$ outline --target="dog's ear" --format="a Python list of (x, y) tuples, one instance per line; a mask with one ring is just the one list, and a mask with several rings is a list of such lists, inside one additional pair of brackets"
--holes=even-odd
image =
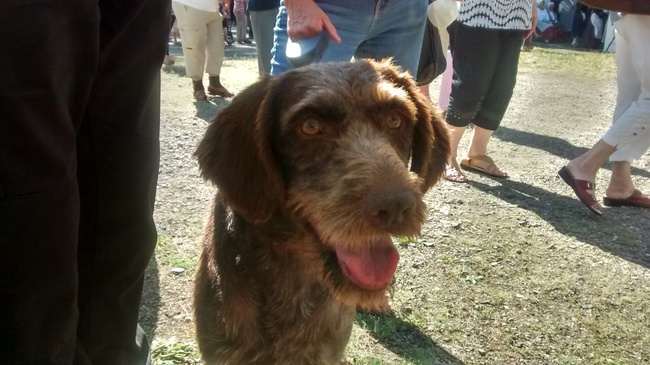
[(211, 123), (195, 152), (203, 177), (215, 183), (225, 202), (234, 210), (253, 222), (261, 223), (269, 220), (275, 211), (283, 205), (285, 190), (279, 166), (274, 157), (271, 145), (271, 135), (277, 114), (277, 110), (271, 106), (273, 78), (267, 77), (246, 89), (235, 97), (230, 105), (223, 110)]
[(440, 178), (444, 173), (450, 152), (448, 129), (442, 115), (442, 111), (422, 94), (410, 74), (406, 72), (400, 72), (399, 68), (393, 65), (390, 59), (379, 62), (376, 66), (382, 76), (407, 92), (410, 99), (415, 103), (417, 110), (417, 122), (413, 138), (411, 157), (411, 171), (415, 172), (423, 179), (422, 192), (428, 191)]
[(418, 120), (413, 139), (411, 166), (411, 170), (423, 178), (422, 192), (425, 192), (435, 185), (443, 175), (450, 155), (449, 132), (447, 125), (442, 116), (442, 111), (435, 105), (431, 101), (426, 99), (415, 86), (413, 91), (409, 93), (416, 103), (418, 111)]

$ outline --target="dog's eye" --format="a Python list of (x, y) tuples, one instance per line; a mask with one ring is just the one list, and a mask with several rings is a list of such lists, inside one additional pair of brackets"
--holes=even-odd
[(302, 132), (307, 135), (312, 136), (318, 134), (322, 131), (322, 127), (321, 124), (318, 120), (314, 119), (309, 119), (302, 124)]
[(392, 129), (396, 129), (400, 127), (402, 124), (402, 120), (398, 115), (394, 114), (390, 115), (389, 114), (387, 121), (387, 126)]

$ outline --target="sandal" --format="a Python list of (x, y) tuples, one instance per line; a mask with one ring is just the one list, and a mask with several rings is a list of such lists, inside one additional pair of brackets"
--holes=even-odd
[(198, 90), (194, 91), (194, 97), (196, 100), (203, 101), (207, 100), (207, 96), (203, 90)]
[(627, 198), (622, 199), (618, 198), (603, 197), (603, 205), (611, 207), (617, 207), (630, 206), (635, 207), (650, 208), (650, 197), (646, 196), (639, 190), (635, 189), (635, 191)]
[(448, 164), (446, 165), (444, 177), (448, 181), (460, 183), (464, 183), (468, 181), (467, 176), (461, 171), (460, 167), (454, 160), (454, 163)]
[(507, 173), (499, 169), (495, 163), (489, 156), (485, 155), (478, 155), (474, 156), (467, 156), (461, 159), (460, 165), (465, 169), (488, 175), (494, 177), (505, 178), (509, 177)]
[(204, 90), (205, 90), (203, 85), (202, 80), (192, 80), (193, 88), (193, 95), (196, 100), (204, 101), (207, 100), (207, 97)]
[(603, 213), (601, 209), (602, 208), (593, 195), (593, 191), (595, 191), (595, 184), (589, 181), (585, 180), (576, 179), (566, 166), (563, 166), (557, 174), (564, 180), (564, 182), (571, 187), (578, 198), (589, 210), (599, 215)]
[(215, 86), (209, 85), (207, 89), (209, 94), (218, 96), (223, 97), (230, 97), (234, 96), (234, 94), (228, 91), (225, 87), (221, 86)]

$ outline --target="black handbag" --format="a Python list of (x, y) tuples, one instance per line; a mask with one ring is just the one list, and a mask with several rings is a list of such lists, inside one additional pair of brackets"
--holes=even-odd
[(443, 50), (438, 29), (427, 19), (426, 23), (424, 37), (417, 72), (415, 79), (418, 85), (423, 85), (431, 83), (435, 78), (443, 73), (447, 67), (446, 56), (446, 50)]

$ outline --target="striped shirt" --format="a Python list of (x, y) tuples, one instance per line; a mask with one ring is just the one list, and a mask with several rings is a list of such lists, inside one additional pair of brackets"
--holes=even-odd
[(459, 11), (458, 21), (468, 26), (495, 29), (526, 30), (530, 29), (532, 25), (532, 18), (533, 0), (463, 0), (461, 4)]

